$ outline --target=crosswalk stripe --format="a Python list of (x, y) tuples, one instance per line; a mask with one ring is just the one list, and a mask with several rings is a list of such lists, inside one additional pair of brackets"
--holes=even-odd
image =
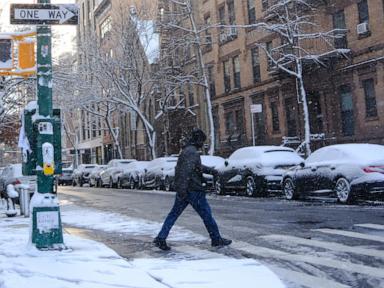
[[(277, 275), (281, 280), (288, 282), (311, 288), (325, 288), (323, 287), (332, 288), (349, 288), (352, 286), (345, 285), (322, 277), (309, 275), (305, 273), (291, 270), (274, 265), (269, 265), (263, 264), (267, 267)], [(217, 252), (204, 249), (200, 249), (192, 246), (186, 245), (181, 246), (173, 247), (173, 250), (182, 253), (189, 253), (194, 256), (201, 257), (205, 259), (210, 258), (231, 258), (227, 256)]]
[(303, 286), (311, 288), (325, 288), (323, 287), (332, 288), (349, 288), (352, 286), (345, 285), (325, 278), (321, 278), (316, 276), (313, 276), (299, 272), (275, 266), (267, 266), (283, 280)]
[(373, 241), (379, 242), (383, 242), (384, 244), (384, 237), (373, 235), (369, 235), (361, 233), (348, 231), (343, 230), (329, 229), (314, 229), (311, 231), (316, 231), (329, 234), (344, 236), (349, 237), (356, 238)]
[(384, 230), (384, 225), (374, 224), (355, 224), (354, 226), (360, 227), (373, 229), (378, 230)]
[(382, 269), (377, 268), (360, 264), (355, 264), (350, 262), (332, 259), (330, 258), (316, 256), (312, 255), (292, 254), (283, 251), (266, 248), (258, 246), (251, 245), (247, 243), (239, 241), (232, 244), (232, 248), (248, 253), (259, 256), (269, 258), (277, 258), (293, 262), (302, 262), (309, 263), (315, 265), (319, 265), (347, 271), (354, 273), (365, 274), (374, 277), (380, 278), (384, 278), (384, 274)]
[(349, 246), (342, 244), (331, 242), (314, 240), (312, 239), (308, 239), (287, 235), (264, 235), (266, 236), (261, 236), (261, 238), (278, 241), (284, 242), (288, 242), (296, 244), (318, 247), (334, 251), (351, 253), (380, 258), (384, 258), (384, 251), (379, 250), (362, 248), (354, 246)]

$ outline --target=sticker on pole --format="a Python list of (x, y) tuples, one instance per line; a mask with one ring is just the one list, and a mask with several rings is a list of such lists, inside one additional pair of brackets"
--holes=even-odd
[(38, 25), (42, 24), (49, 25), (78, 25), (79, 6), (75, 4), (60, 4), (56, 5), (46, 4), (12, 4), (10, 14), (11, 17), (10, 22), (12, 24), (25, 24)]
[(37, 224), (36, 226), (40, 233), (44, 232), (48, 232), (54, 229), (58, 229), (59, 227), (59, 215), (58, 211), (49, 211), (47, 212), (37, 212), (36, 215)]

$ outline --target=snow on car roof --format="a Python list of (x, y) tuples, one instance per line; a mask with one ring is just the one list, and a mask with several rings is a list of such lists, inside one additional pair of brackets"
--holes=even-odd
[(382, 145), (363, 143), (362, 144), (358, 143), (351, 143), (349, 144), (340, 144), (328, 146), (320, 149), (335, 149), (348, 155), (345, 156), (355, 159), (357, 161), (366, 163), (370, 162), (384, 161), (384, 146)]
[(280, 151), (281, 152), (294, 152), (294, 150), (290, 148), (286, 147), (276, 146), (250, 146), (248, 147), (244, 147), (239, 149), (232, 153), (233, 154), (229, 157), (232, 158), (244, 158), (242, 159), (249, 158), (260, 157), (263, 153)]
[(217, 167), (224, 164), (225, 161), (224, 158), (218, 156), (202, 155), (201, 158), (202, 164), (209, 167)]

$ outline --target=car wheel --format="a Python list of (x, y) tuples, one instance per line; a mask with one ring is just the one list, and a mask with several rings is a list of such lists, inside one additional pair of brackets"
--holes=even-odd
[(114, 188), (113, 181), (112, 177), (111, 176), (109, 183), (109, 188)]
[(283, 191), (287, 200), (294, 200), (298, 198), (298, 196), (295, 185), (294, 184), (292, 179), (290, 178), (288, 178), (284, 180), (283, 185)]
[(350, 184), (348, 180), (344, 178), (339, 178), (336, 183), (335, 186), (334, 190), (337, 196), (338, 202), (345, 204), (349, 204), (352, 203), (352, 196)]
[(218, 176), (215, 182), (215, 193), (218, 195), (224, 195), (225, 193), (225, 191), (223, 185), (222, 185), (220, 180), (221, 180)]
[(169, 177), (167, 176), (164, 181), (164, 185), (165, 191), (169, 192), (171, 189), (171, 183)]
[(246, 179), (246, 186), (245, 193), (246, 191), (246, 196), (251, 197), (257, 196), (256, 195), (256, 188), (254, 178), (252, 176), (248, 176)]

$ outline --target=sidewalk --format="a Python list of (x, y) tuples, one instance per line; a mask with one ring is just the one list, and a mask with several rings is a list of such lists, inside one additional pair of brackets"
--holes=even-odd
[[(224, 288), (243, 287), (279, 288), (284, 286), (276, 276), (268, 269), (252, 259), (235, 259), (207, 251), (205, 257), (196, 257), (191, 260), (174, 258), (169, 254), (158, 253), (160, 258), (144, 258), (128, 261), (103, 244), (64, 233), (64, 240), (68, 249), (63, 251), (40, 251), (28, 244), (30, 219), (19, 216), (12, 218), (6, 218), (4, 207), (0, 203), (0, 288), (17, 288), (21, 287), (38, 288), (44, 287), (55, 288), (114, 288), (118, 287), (153, 288)], [(69, 217), (70, 212), (63, 212), (63, 222), (74, 222), (73, 215)], [(94, 210), (88, 214), (90, 220), (98, 214)], [(77, 217), (78, 220), (82, 219), (82, 225), (86, 227), (87, 218)], [(135, 223), (115, 223), (119, 225), (135, 226)], [(104, 212), (100, 212), (98, 216), (102, 216)], [(88, 213), (84, 211), (83, 216)]]

